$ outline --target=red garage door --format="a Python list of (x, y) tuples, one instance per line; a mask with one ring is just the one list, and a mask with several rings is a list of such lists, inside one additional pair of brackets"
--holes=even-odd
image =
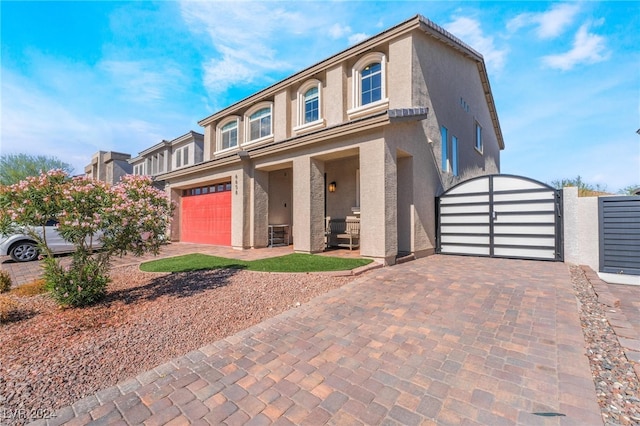
[(195, 188), (186, 191), (181, 202), (181, 241), (186, 242), (231, 246), (231, 197), (230, 184), (220, 184), (207, 187)]

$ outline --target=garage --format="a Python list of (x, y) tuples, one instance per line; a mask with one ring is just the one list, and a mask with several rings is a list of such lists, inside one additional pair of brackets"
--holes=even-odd
[(231, 182), (226, 182), (184, 190), (181, 202), (181, 241), (185, 242), (231, 246)]

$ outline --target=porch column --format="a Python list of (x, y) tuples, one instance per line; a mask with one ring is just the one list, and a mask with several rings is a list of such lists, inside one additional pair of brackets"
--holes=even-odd
[(293, 231), (294, 250), (298, 252), (313, 253), (324, 251), (324, 162), (307, 157), (300, 157), (293, 160)]
[(176, 207), (173, 211), (173, 215), (171, 219), (169, 229), (170, 241), (180, 241), (181, 221), (181, 208), (182, 190), (178, 189), (173, 189), (169, 187), (164, 190), (168, 192), (167, 193), (170, 200), (176, 203)]
[(252, 217), (252, 242), (251, 246), (255, 248), (268, 247), (268, 215), (269, 211), (268, 207), (269, 203), (269, 172), (254, 169), (253, 174), (253, 197), (251, 217)]
[(360, 150), (361, 226), (361, 255), (376, 258), (387, 264), (394, 264), (398, 249), (397, 222), (397, 170), (395, 152), (391, 151), (384, 138), (361, 145)]
[(251, 165), (249, 160), (242, 160), (240, 168), (235, 171), (231, 176), (232, 181), (231, 230), (231, 244), (233, 249), (246, 249), (251, 247), (250, 233), (251, 213), (250, 215), (251, 201)]

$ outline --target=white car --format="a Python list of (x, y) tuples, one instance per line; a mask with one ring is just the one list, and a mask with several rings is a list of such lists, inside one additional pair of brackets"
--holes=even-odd
[[(36, 260), (39, 255), (39, 250), (36, 241), (31, 237), (22, 233), (16, 233), (8, 235), (0, 235), (0, 256), (9, 256), (17, 262), (24, 262)], [(75, 246), (61, 237), (57, 230), (57, 225), (54, 221), (45, 225), (45, 232), (47, 245), (53, 253), (67, 253), (75, 251)], [(102, 246), (99, 236), (94, 237), (91, 243), (93, 248), (98, 248)]]

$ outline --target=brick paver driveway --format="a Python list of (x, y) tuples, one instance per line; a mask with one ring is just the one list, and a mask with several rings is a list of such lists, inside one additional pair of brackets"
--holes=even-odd
[(578, 315), (578, 309), (567, 266), (559, 263), (447, 256), (435, 256), (371, 272), (343, 287), (231, 337), (201, 349), (64, 408), (50, 424), (72, 420), (77, 424), (114, 421), (151, 424), (246, 424), (484, 424), (564, 424), (587, 425), (602, 424)]

